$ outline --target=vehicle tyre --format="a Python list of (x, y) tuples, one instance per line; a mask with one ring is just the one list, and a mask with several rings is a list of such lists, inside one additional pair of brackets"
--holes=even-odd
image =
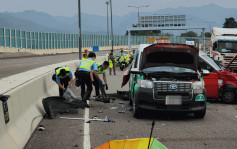
[(133, 103), (131, 97), (131, 90), (130, 89), (131, 85), (129, 80), (129, 96), (128, 94), (129, 98), (128, 96), (129, 102), (129, 106), (133, 106)]
[(130, 90), (129, 92), (129, 105), (132, 106), (133, 106), (133, 102), (130, 96), (131, 96)]
[(194, 117), (198, 119), (203, 119), (206, 113), (206, 107), (204, 110), (196, 112), (194, 112)]
[(124, 65), (121, 65), (120, 70), (123, 71), (124, 69)]
[(138, 108), (137, 107), (134, 101), (133, 106), (133, 116), (136, 118), (141, 118), (142, 117), (141, 114), (141, 110)]
[(231, 103), (235, 100), (235, 96), (236, 96), (234, 91), (228, 90), (226, 91), (224, 91), (221, 96), (222, 101), (226, 103)]

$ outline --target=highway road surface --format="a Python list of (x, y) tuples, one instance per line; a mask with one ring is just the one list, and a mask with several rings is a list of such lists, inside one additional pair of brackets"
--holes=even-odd
[[(74, 60), (79, 59), (78, 53), (73, 53), (69, 54), (60, 54), (47, 56), (33, 57), (12, 58), (6, 59), (0, 59), (0, 79), (5, 77), (23, 72), (34, 69), (40, 67), (53, 64), (60, 63), (60, 62)], [(96, 53), (98, 57), (99, 56), (105, 56), (105, 54), (109, 51), (101, 51), (98, 53)]]
[[(148, 113), (141, 119), (137, 119), (132, 116), (132, 112), (128, 108), (128, 101), (124, 101), (121, 99), (116, 99), (110, 103), (106, 103), (90, 100), (90, 107), (86, 112), (90, 118), (96, 116), (99, 118), (105, 118), (106, 115), (111, 120), (115, 121), (115, 123), (96, 122), (94, 121), (87, 123), (81, 120), (71, 120), (59, 119), (59, 116), (83, 118), (85, 115), (85, 109), (79, 109), (77, 114), (70, 114), (58, 115), (56, 119), (48, 119), (46, 118), (39, 124), (45, 127), (45, 131), (40, 131), (36, 130), (32, 136), (25, 149), (74, 149), (85, 149), (94, 148), (110, 140), (126, 139), (131, 138), (146, 138), (150, 136), (151, 125), (153, 120), (156, 122), (153, 133), (153, 137), (157, 138), (163, 145), (170, 149), (237, 149), (237, 104), (223, 104), (217, 101), (213, 100), (207, 106), (207, 112), (204, 119), (194, 119), (193, 114), (175, 113)], [(118, 90), (128, 90), (128, 86), (122, 89), (120, 89), (123, 71), (122, 73), (119, 69), (117, 75), (108, 75), (108, 80), (109, 89), (106, 93), (114, 93)], [(78, 97), (80, 95), (79, 91), (73, 86), (73, 90)], [(125, 111), (125, 113), (119, 113), (119, 111)], [(87, 141), (86, 145), (82, 142)]]

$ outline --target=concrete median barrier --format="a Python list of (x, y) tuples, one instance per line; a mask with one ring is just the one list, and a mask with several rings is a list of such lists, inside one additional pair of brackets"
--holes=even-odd
[[(51, 96), (58, 96), (58, 87), (56, 83), (52, 81), (52, 76), (55, 72), (54, 68), (61, 66), (67, 66), (74, 72), (79, 61), (78, 60), (70, 61), (52, 65), (50, 65), (32, 70), (22, 73), (0, 79), (0, 94), (9, 95), (11, 96), (7, 101), (9, 117), (9, 122), (5, 124), (4, 111), (2, 105), (0, 105), (0, 149), (22, 149), (25, 145), (34, 131), (37, 126), (42, 119), (45, 113), (42, 104), (42, 99)], [(98, 62), (103, 62), (105, 59), (105, 57), (99, 57), (95, 60)], [(2, 104), (1, 100), (0, 104)]]

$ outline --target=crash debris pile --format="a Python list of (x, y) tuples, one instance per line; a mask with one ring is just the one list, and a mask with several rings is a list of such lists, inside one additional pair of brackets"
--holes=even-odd
[(43, 102), (43, 106), (47, 115), (47, 117), (52, 119), (56, 117), (56, 115), (60, 113), (60, 114), (67, 113), (78, 113), (78, 108), (85, 108), (86, 105), (85, 102), (83, 102), (79, 100), (74, 100), (70, 102), (63, 97), (55, 96), (51, 97), (50, 97), (43, 99), (42, 104)]

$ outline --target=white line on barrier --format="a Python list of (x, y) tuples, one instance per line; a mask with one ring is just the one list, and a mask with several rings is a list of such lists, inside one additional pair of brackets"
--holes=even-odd
[[(90, 138), (90, 132), (89, 123), (86, 123), (86, 120), (84, 123), (84, 142), (83, 143), (84, 149), (91, 149)], [(89, 119), (89, 108), (85, 108), (85, 114), (84, 118), (87, 119)], [(87, 100), (88, 105), (89, 103), (89, 101)]]

